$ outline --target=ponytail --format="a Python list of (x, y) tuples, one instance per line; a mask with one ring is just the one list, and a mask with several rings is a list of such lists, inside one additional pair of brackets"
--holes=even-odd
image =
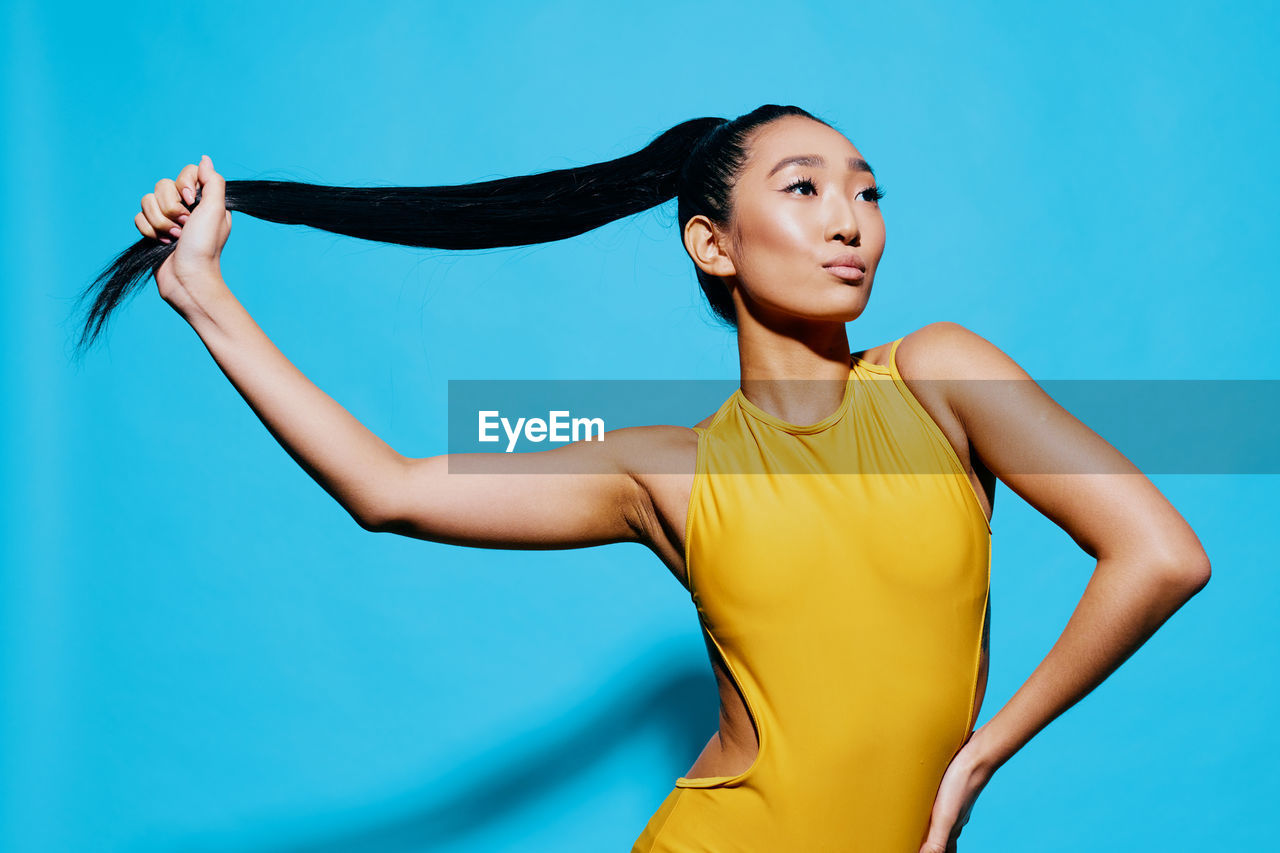
[[(678, 197), (681, 229), (689, 217), (701, 212), (722, 226), (728, 222), (732, 184), (744, 161), (748, 131), (782, 114), (811, 115), (797, 107), (765, 106), (732, 121), (711, 117), (693, 119), (674, 126), (635, 153), (602, 163), (456, 186), (352, 188), (266, 180), (226, 181), (225, 208), (272, 222), (305, 225), (338, 234), (398, 245), (460, 250), (519, 246), (566, 239)], [(176, 246), (144, 237), (117, 256), (79, 296), (76, 310), (89, 302), (75, 353), (82, 355), (97, 341), (114, 309), (134, 294), (149, 272), (153, 276)], [(734, 309), (722, 282), (698, 270), (699, 280), (715, 312), (732, 326)]]

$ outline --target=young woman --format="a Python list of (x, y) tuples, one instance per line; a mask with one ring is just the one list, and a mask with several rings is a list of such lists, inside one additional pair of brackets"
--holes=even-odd
[[(144, 242), (116, 261), (115, 278), (101, 289), (83, 339), (91, 341), (133, 277), (153, 270), (160, 294), (198, 333), (219, 366), (285, 449), (366, 529), (480, 548), (564, 548), (624, 541), (644, 542), (690, 592), (722, 695), (720, 727), (644, 828), (632, 851), (951, 851), (976, 799), (994, 772), (1043, 727), (1095, 687), (1209, 579), (1209, 562), (1194, 532), (1148, 479), (1111, 446), (1055, 403), (1014, 361), (982, 337), (953, 322), (933, 322), (892, 341), (851, 353), (845, 329), (866, 307), (886, 237), (873, 171), (847, 137), (802, 109), (767, 105), (733, 120), (699, 119), (674, 127), (637, 154), (593, 166), (458, 187), (358, 190), (267, 182), (224, 182), (207, 157), (158, 183), (135, 220)], [(712, 309), (737, 328), (741, 388), (696, 426), (661, 425), (613, 430), (605, 438), (527, 454), (468, 454), (471, 464), (501, 456), (502, 472), (449, 474), (449, 456), (407, 459), (380, 440), (297, 371), (232, 295), (218, 268), (235, 210), (378, 240), (457, 249), (562, 239), (674, 197), (683, 241)], [(1066, 531), (1098, 565), (1059, 641), (1006, 706), (974, 731), (986, 683), (991, 515), (996, 477)], [(568, 463), (589, 474), (563, 476)]]

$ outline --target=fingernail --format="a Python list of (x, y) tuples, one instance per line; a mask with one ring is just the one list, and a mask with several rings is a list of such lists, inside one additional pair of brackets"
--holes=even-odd
[(183, 187), (182, 194), (184, 199), (188, 205), (194, 204), (194, 195), (189, 187)]
[(190, 216), (187, 214), (180, 214), (177, 220), (180, 225), (186, 224), (185, 223)]
[(158, 238), (160, 242), (165, 243), (163, 244), (168, 244), (172, 242), (172, 240), (166, 237), (162, 236)]
[(169, 231), (170, 234), (175, 237), (180, 237), (181, 231), (180, 227), (174, 225)]

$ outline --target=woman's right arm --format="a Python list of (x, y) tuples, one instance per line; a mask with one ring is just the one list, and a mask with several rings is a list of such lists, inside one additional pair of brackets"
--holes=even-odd
[(471, 471), (484, 470), (488, 473), (448, 473), (450, 456), (408, 459), (391, 448), (296, 368), (266, 335), (226, 286), (217, 261), (231, 225), (211, 163), (185, 168), (178, 181), (161, 181), (154, 195), (145, 196), (138, 230), (153, 237), (168, 230), (167, 222), (182, 219), (180, 192), (194, 187), (198, 173), (203, 189), (201, 202), (181, 224), (178, 247), (156, 274), (161, 294), (195, 330), (224, 374), (290, 456), (365, 529), (394, 532), (440, 542), (499, 548), (565, 548), (642, 539), (648, 495), (631, 473), (625, 454), (643, 450), (644, 428), (615, 430), (601, 442), (581, 442), (538, 453), (454, 455)]
[[(643, 427), (606, 432), (604, 441), (574, 443), (535, 453), (459, 454), (410, 459), (395, 451), (316, 385), (285, 357), (220, 280), (204, 283), (203, 309), (191, 322), (217, 364), (275, 438), (303, 469), (335, 498), (363, 528), (453, 544), (500, 548), (567, 548), (640, 539), (647, 494), (630, 472), (624, 453), (642, 451)], [(470, 473), (449, 473), (450, 461)]]

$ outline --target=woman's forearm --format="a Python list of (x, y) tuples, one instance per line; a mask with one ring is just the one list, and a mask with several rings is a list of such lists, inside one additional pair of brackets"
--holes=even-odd
[(1194, 564), (1180, 571), (1158, 569), (1128, 560), (1100, 558), (1080, 602), (1055, 645), (1024, 684), (994, 717), (971, 736), (993, 772), (1051, 721), (1080, 700), (1137, 650), (1159, 627), (1207, 582), (1207, 570)]
[(194, 299), (182, 314), (203, 341), (216, 363), (275, 438), (303, 469), (345, 508), (362, 527), (375, 529), (388, 517), (387, 496), (397, 494), (394, 481), (403, 470), (403, 457), (368, 429), (297, 369), (266, 335), (217, 275), (190, 289)]

